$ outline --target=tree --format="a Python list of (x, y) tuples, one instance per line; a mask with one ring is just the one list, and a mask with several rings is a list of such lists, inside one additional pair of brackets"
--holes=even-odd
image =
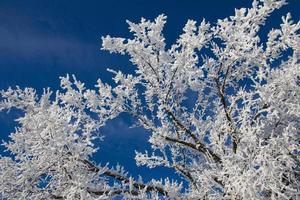
[[(300, 193), (300, 22), (294, 24), (289, 13), (283, 18), (279, 29), (271, 29), (265, 43), (259, 38), (259, 30), (271, 13), (285, 4), (284, 0), (261, 0), (253, 2), (250, 9), (235, 9), (235, 15), (218, 21), (213, 25), (203, 20), (198, 27), (195, 21), (189, 20), (175, 44), (167, 49), (162, 32), (167, 17), (161, 14), (153, 22), (143, 19), (137, 24), (127, 21), (134, 36), (132, 39), (117, 38), (109, 36), (103, 37), (103, 49), (113, 53), (128, 54), (135, 68), (135, 74), (124, 74), (119, 71), (109, 70), (114, 74), (115, 88), (98, 80), (97, 89), (86, 89), (83, 83), (69, 76), (61, 77), (61, 90), (52, 95), (51, 89), (46, 89), (40, 98), (33, 88), (1, 90), (2, 100), (0, 106), (1, 110), (19, 109), (25, 114), (17, 120), (19, 125), (10, 136), (10, 141), (4, 144), (12, 156), (0, 158), (0, 196), (5, 199), (111, 199), (117, 196), (128, 199), (300, 199)], [(162, 181), (153, 180), (147, 183), (129, 177), (122, 167), (110, 168), (106, 165), (97, 165), (91, 160), (91, 156), (97, 149), (93, 142), (101, 137), (97, 130), (124, 111), (137, 119), (137, 124), (151, 132), (150, 142), (153, 149), (152, 154), (136, 152), (136, 164), (151, 167), (162, 166), (175, 169), (188, 183), (187, 189), (180, 183), (166, 179)], [(192, 96), (197, 97), (194, 102)]]

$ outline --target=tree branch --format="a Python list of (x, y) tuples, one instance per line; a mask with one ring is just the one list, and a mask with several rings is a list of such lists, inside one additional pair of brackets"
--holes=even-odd
[(207, 157), (209, 157), (211, 156), (213, 160), (217, 163), (221, 163), (222, 161), (220, 157), (210, 150), (211, 149), (206, 148), (204, 144), (200, 143), (196, 145), (195, 145), (191, 143), (174, 138), (169, 137), (165, 137), (166, 140), (171, 142), (178, 143), (195, 150), (202, 153)]
[[(146, 192), (155, 191), (156, 191), (163, 195), (168, 195), (168, 192), (166, 191), (161, 187), (156, 186), (151, 184), (146, 184), (137, 182), (133, 182), (132, 185), (137, 189), (142, 189), (146, 188)], [(103, 174), (107, 176), (111, 177), (121, 182), (128, 183), (131, 181), (129, 178), (117, 173), (113, 172), (109, 170), (106, 170)], [(100, 170), (98, 167), (91, 162), (87, 160), (82, 160), (82, 162), (86, 164), (89, 168), (89, 170), (95, 172), (99, 172)], [(97, 194), (102, 191), (95, 191)]]
[[(233, 119), (232, 119), (228, 110), (228, 108), (224, 94), (222, 91), (222, 87), (224, 86), (221, 86), (218, 78), (215, 79), (217, 86), (218, 94), (221, 100), (221, 103), (223, 107), (227, 121), (229, 122), (231, 128), (234, 129), (234, 123)], [(233, 152), (236, 153), (237, 149), (237, 143), (238, 143), (236, 135), (235, 136), (236, 131), (234, 130), (233, 130), (231, 134), (231, 135), (233, 142)]]

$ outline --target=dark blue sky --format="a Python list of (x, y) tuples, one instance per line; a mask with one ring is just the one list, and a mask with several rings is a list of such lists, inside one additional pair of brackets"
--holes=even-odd
[[(126, 56), (114, 55), (100, 50), (101, 37), (108, 34), (112, 36), (131, 37), (125, 19), (136, 22), (142, 17), (149, 19), (153, 19), (162, 12), (168, 16), (168, 20), (164, 33), (168, 44), (174, 43), (188, 18), (200, 21), (204, 18), (213, 23), (219, 18), (223, 18), (234, 14), (234, 8), (247, 7), (251, 6), (251, 1), (247, 0), (150, 0), (108, 0), (87, 0), (83, 1), (75, 0), (29, 0), (25, 1), (19, 0), (0, 0), (0, 89), (5, 89), (10, 86), (33, 87), (40, 93), (44, 87), (51, 87), (54, 91), (59, 88), (59, 77), (67, 73), (76, 75), (77, 79), (85, 82), (88, 87), (93, 87), (99, 77), (105, 82), (111, 83), (111, 74), (106, 72), (106, 68), (119, 69), (125, 72), (132, 72), (133, 68)], [(99, 162), (108, 162), (112, 164), (121, 163), (134, 176), (141, 174), (147, 178), (151, 176), (160, 177), (173, 176), (171, 171), (159, 168), (150, 171), (142, 167), (135, 167), (134, 150), (140, 150), (149, 149), (149, 145), (147, 145), (148, 133), (140, 128), (130, 129), (132, 120), (123, 114), (121, 117), (111, 122), (103, 129), (103, 133), (106, 137), (105, 141), (101, 143), (100, 150), (94, 158)], [(300, 19), (300, 0), (290, 0), (289, 4), (273, 14), (267, 22), (266, 27), (262, 29), (262, 35), (272, 27), (279, 27), (281, 15), (291, 12), (295, 22)], [(14, 131), (13, 114), (0, 113), (0, 139), (6, 139), (9, 132)]]

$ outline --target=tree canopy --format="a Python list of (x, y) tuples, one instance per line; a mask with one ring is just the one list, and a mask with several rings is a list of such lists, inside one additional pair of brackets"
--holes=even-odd
[[(33, 88), (11, 88), (0, 91), (1, 97), (0, 110), (18, 109), (24, 114), (16, 120), (20, 124), (4, 144), (11, 156), (0, 156), (0, 198), (8, 199), (112, 199), (116, 197), (126, 199), (235, 199), (239, 200), (258, 199), (300, 199), (300, 22), (293, 23), (290, 13), (282, 17), (280, 28), (269, 30), (266, 43), (261, 41), (260, 30), (271, 13), (285, 4), (285, 0), (253, 0), (252, 8), (235, 9), (235, 15), (213, 23), (188, 20), (175, 44), (167, 47), (162, 31), (167, 19), (166, 15), (159, 15), (153, 22), (142, 18), (139, 23), (127, 22), (133, 37), (129, 39), (109, 36), (102, 37), (102, 49), (113, 53), (128, 54), (135, 70), (133, 74), (127, 74), (109, 69), (114, 75), (115, 87), (98, 80), (96, 89), (89, 89), (73, 76), (67, 75), (61, 78), (61, 90), (54, 92), (46, 88), (42, 96), (38, 96)], [(142, 178), (136, 180), (129, 176), (122, 166), (110, 167), (104, 164), (97, 164), (90, 158), (98, 148), (94, 141), (102, 138), (98, 131), (108, 121), (125, 112), (129, 114), (137, 120), (137, 125), (149, 130), (152, 152), (136, 152), (136, 165), (144, 165), (150, 168), (161, 166), (173, 169), (188, 182), (185, 188), (182, 183), (169, 179), (144, 182)], [(196, 96), (195, 101), (189, 100)]]

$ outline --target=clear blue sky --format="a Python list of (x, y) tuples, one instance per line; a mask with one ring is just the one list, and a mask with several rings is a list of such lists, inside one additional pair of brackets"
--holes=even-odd
[[(213, 23), (219, 18), (223, 18), (234, 14), (234, 8), (247, 7), (251, 6), (251, 1), (247, 0), (139, 0), (57, 0), (29, 0), (25, 1), (17, 0), (0, 0), (0, 89), (5, 89), (10, 86), (31, 87), (36, 88), (40, 94), (43, 87), (51, 87), (54, 91), (59, 88), (59, 77), (67, 73), (76, 75), (77, 79), (85, 82), (88, 87), (93, 87), (99, 77), (105, 82), (111, 83), (111, 74), (106, 72), (106, 68), (119, 69), (125, 72), (131, 72), (133, 68), (126, 56), (113, 55), (100, 50), (100, 37), (108, 34), (115, 36), (130, 37), (127, 24), (125, 22), (126, 18), (136, 23), (141, 17), (152, 19), (163, 12), (169, 17), (164, 33), (168, 44), (173, 43), (181, 32), (183, 26), (188, 18), (200, 21), (204, 18)], [(113, 164), (120, 163), (134, 176), (141, 174), (148, 179), (152, 176), (157, 178), (162, 177), (175, 177), (172, 171), (159, 168), (151, 170), (141, 167), (135, 167), (134, 150), (143, 151), (150, 148), (147, 142), (149, 133), (140, 128), (129, 128), (133, 121), (127, 115), (123, 115), (117, 119), (110, 122), (102, 131), (106, 138), (101, 144), (99, 152), (95, 156), (95, 160), (102, 163), (109, 162)], [(262, 29), (262, 35), (272, 27), (278, 27), (281, 15), (290, 12), (296, 22), (300, 17), (300, 0), (290, 0), (289, 4), (273, 14), (267, 22), (266, 27)], [(14, 130), (13, 114), (0, 113), (0, 139), (7, 139), (7, 135)]]

